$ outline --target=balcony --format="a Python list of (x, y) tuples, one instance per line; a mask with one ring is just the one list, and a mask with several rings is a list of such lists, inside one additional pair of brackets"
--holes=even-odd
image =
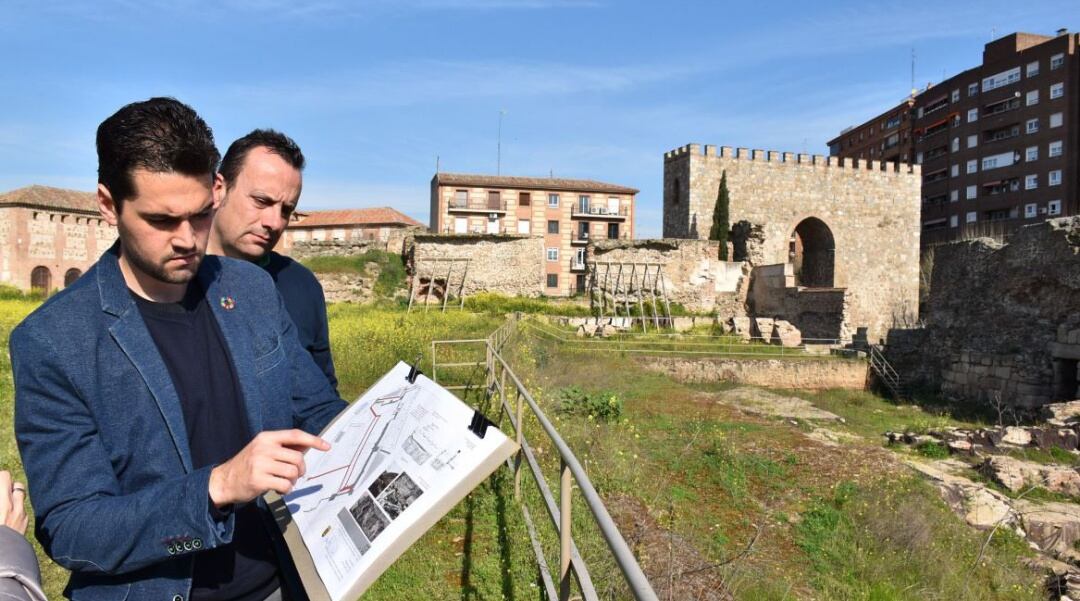
[(570, 267), (571, 271), (586, 271), (586, 262), (575, 257), (571, 259)]
[(502, 200), (495, 200), (489, 199), (485, 201), (469, 200), (457, 198), (452, 198), (449, 202), (448, 211), (452, 213), (489, 213), (506, 214), (506, 202)]
[(982, 115), (983, 119), (1022, 108), (1019, 96), (983, 106)]
[(582, 245), (587, 244), (590, 238), (589, 236), (589, 232), (579, 232), (574, 234), (571, 240), (571, 245)]
[(620, 206), (617, 210), (613, 211), (608, 207), (604, 205), (587, 206), (583, 207), (576, 204), (571, 206), (571, 216), (575, 219), (591, 219), (614, 220), (625, 220), (629, 212), (628, 207), (624, 206)]

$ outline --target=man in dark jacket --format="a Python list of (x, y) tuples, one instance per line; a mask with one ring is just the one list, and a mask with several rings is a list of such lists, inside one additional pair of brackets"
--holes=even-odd
[(65, 593), (73, 599), (169, 599), (173, 601), (262, 600), (279, 598), (279, 571), (263, 521), (261, 495), (269, 491), (287, 493), (304, 470), (303, 450), (330, 448), (316, 436), (345, 406), (299, 342), (280, 295), (266, 272), (247, 262), (204, 254), (217, 198), (213, 185), (218, 157), (209, 128), (190, 107), (167, 97), (126, 105), (99, 126), (97, 136), (99, 167), (98, 203), (104, 220), (117, 227), (119, 239), (82, 278), (44, 303), (11, 332), (10, 343), (15, 390), (15, 432), (33, 500), (37, 538), (52, 559), (73, 572)]
[(327, 313), (323, 289), (312, 272), (302, 265), (273, 251), (290, 220), (300, 198), (305, 159), (300, 149), (292, 139), (277, 131), (257, 129), (233, 142), (225, 154), (214, 188), (221, 200), (211, 231), (208, 252), (253, 262), (264, 268), (272, 277), (296, 326), (301, 345), (307, 350), (336, 391), (337, 383), (329, 341)]

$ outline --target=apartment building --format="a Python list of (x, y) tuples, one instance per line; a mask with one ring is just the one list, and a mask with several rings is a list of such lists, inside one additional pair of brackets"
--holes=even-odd
[(586, 246), (590, 239), (632, 239), (634, 235), (634, 202), (638, 189), (590, 180), (437, 173), (431, 181), (430, 229), (434, 233), (450, 235), (478, 234), (540, 236), (544, 237), (544, 293), (553, 296), (566, 296), (585, 291)]
[(888, 162), (909, 164), (913, 161), (915, 154), (912, 120), (912, 114), (915, 100), (913, 95), (891, 109), (859, 125), (846, 128), (839, 136), (829, 141), (830, 155)]
[[(1080, 214), (1080, 79), (1079, 36), (1060, 29), (1055, 36), (1014, 33), (985, 44), (982, 63), (916, 95), (910, 117), (915, 162), (922, 165), (922, 242), (924, 246), (975, 236), (1006, 238), (1020, 226), (1051, 217)], [(851, 152), (860, 150), (849, 131), (831, 142), (830, 149), (837, 156), (870, 159)]]
[(401, 252), (400, 243), (405, 233), (424, 227), (422, 223), (390, 207), (374, 207), (369, 208), (299, 212), (294, 213), (289, 225), (274, 250), (289, 255), (295, 243), (329, 241), (345, 242), (368, 241), (384, 243), (391, 252)]

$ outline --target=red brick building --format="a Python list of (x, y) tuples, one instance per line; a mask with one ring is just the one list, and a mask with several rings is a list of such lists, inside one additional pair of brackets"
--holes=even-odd
[[(1080, 35), (1061, 30), (1052, 36), (1016, 32), (985, 44), (981, 64), (926, 89), (915, 97), (909, 119), (914, 147), (914, 162), (922, 165), (922, 242), (924, 246), (976, 236), (1006, 238), (1019, 227), (1045, 218), (1080, 214)], [(830, 142), (830, 152), (836, 156), (857, 158), (866, 151), (858, 136), (866, 140), (869, 131), (856, 127)], [(866, 123), (876, 123), (895, 109)]]
[(0, 283), (26, 290), (33, 288), (49, 292), (66, 287), (85, 272), (114, 241), (117, 236), (115, 228), (106, 223), (99, 214), (95, 193), (33, 185), (0, 194)]

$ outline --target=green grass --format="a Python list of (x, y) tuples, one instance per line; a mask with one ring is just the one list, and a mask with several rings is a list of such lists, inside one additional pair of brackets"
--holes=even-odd
[(490, 292), (482, 292), (466, 296), (464, 306), (467, 311), (497, 315), (504, 315), (517, 312), (532, 314), (540, 314), (579, 317), (591, 316), (588, 306), (575, 301), (545, 297), (534, 298), (518, 297), (512, 297)]

